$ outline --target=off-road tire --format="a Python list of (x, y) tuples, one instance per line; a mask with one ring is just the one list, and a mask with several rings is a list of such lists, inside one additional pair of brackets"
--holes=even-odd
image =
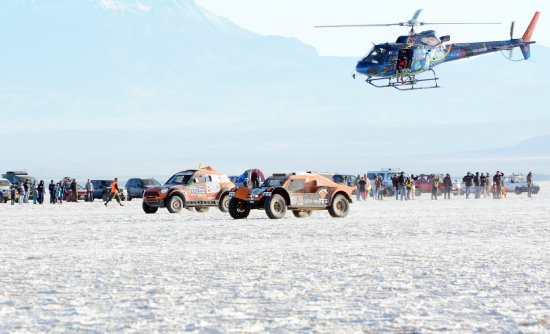
[(522, 193), (522, 192), (521, 188), (517, 187), (515, 188), (515, 192), (517, 195), (521, 195)]
[(229, 210), (229, 203), (231, 198), (230, 198), (228, 194), (224, 194), (220, 199), (218, 206), (219, 210), (222, 212), (228, 212)]
[(228, 207), (228, 211), (231, 217), (235, 219), (245, 219), (243, 218), (249, 217), (248, 216), (250, 212), (250, 208), (247, 202), (244, 201), (236, 198), (231, 198), (229, 201)]
[(195, 207), (196, 212), (200, 213), (204, 213), (208, 211), (209, 209), (209, 207), (205, 206), (201, 207)]
[(280, 219), (284, 217), (286, 213), (287, 209), (286, 203), (284, 197), (278, 194), (275, 194), (266, 200), (264, 206), (267, 216), (271, 219)]
[(184, 205), (183, 199), (180, 197), (175, 195), (171, 197), (170, 197), (167, 202), (167, 208), (170, 213), (179, 213), (183, 209)]
[(158, 207), (153, 207), (149, 206), (146, 202), (143, 202), (142, 205), (142, 207), (145, 213), (148, 214), (153, 214), (157, 212), (158, 211)]
[(330, 215), (335, 218), (341, 218), (346, 217), (349, 211), (349, 202), (346, 198), (346, 197), (341, 194), (336, 194), (338, 195), (335, 195), (328, 209)]
[(302, 210), (293, 210), (293, 215), (297, 218), (307, 218), (311, 216), (312, 212), (312, 210), (306, 210), (300, 211)]

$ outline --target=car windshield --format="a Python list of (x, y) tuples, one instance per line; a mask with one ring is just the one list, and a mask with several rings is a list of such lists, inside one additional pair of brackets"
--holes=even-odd
[(165, 183), (168, 184), (172, 184), (183, 185), (188, 184), (188, 183), (192, 176), (192, 174), (177, 174), (173, 176)]
[(282, 185), (286, 179), (278, 178), (274, 178), (270, 177), (260, 186), (263, 187), (267, 188), (270, 187), (278, 187), (282, 186)]
[(153, 179), (143, 179), (142, 181), (143, 185), (148, 186), (157, 186), (161, 184), (157, 181), (158, 180)]

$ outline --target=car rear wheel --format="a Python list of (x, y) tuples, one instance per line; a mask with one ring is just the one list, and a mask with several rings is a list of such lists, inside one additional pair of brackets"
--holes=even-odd
[(208, 211), (209, 209), (209, 207), (195, 207), (195, 210), (199, 213), (204, 213)]
[(312, 212), (312, 210), (292, 210), (293, 213), (296, 218), (307, 218), (311, 216)]
[(242, 200), (236, 198), (232, 198), (229, 200), (228, 209), (229, 213), (232, 218), (237, 219), (243, 219), (249, 216), (250, 210), (248, 203)]
[(282, 219), (285, 215), (287, 210), (286, 203), (283, 197), (278, 194), (276, 194), (266, 200), (264, 206), (266, 213), (270, 219)]
[(522, 193), (522, 192), (521, 188), (517, 187), (515, 189), (515, 193), (519, 195), (523, 194)]
[(180, 213), (183, 208), (183, 201), (181, 197), (177, 196), (173, 195), (175, 196), (170, 197), (167, 203), (167, 208), (170, 213)]
[(103, 201), (104, 201), (106, 202), (109, 198), (110, 194), (106, 192), (105, 191), (102, 195), (102, 197)]
[(132, 199), (132, 197), (129, 190), (127, 196), (127, 201), (131, 201)]
[(226, 195), (222, 195), (218, 205), (220, 211), (223, 212), (228, 212), (229, 210), (229, 206), (230, 198), (228, 194), (224, 194)]
[(346, 198), (346, 197), (341, 194), (338, 194), (334, 196), (334, 197), (331, 204), (328, 209), (329, 213), (332, 217), (339, 218), (341, 218), (346, 217), (349, 211), (349, 202)]
[(146, 202), (143, 202), (142, 205), (142, 207), (145, 213), (148, 214), (153, 214), (157, 212), (158, 210), (158, 208), (157, 207), (153, 207), (149, 206)]

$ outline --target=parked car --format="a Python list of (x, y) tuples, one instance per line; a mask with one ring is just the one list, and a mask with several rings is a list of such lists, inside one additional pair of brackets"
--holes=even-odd
[(386, 169), (382, 169), (378, 171), (368, 171), (367, 176), (373, 185), (374, 178), (377, 176), (382, 178), (384, 188), (383, 191), (384, 196), (393, 196), (395, 193), (395, 189), (392, 182), (392, 178), (397, 175), (398, 176), (401, 174), (402, 170), (397, 168), (390, 168)]
[[(503, 181), (504, 187), (508, 189), (508, 191), (513, 191), (518, 195), (528, 191), (527, 184), (527, 180), (526, 176), (521, 175), (517, 174), (512, 174), (512, 175), (504, 177)], [(532, 194), (537, 194), (540, 190), (540, 186), (536, 184), (533, 184)]]
[[(74, 179), (69, 177), (66, 177), (59, 181), (63, 186), (64, 190), (63, 195), (63, 200), (68, 201), (73, 201), (73, 195), (71, 186)], [(77, 183), (77, 188), (78, 200), (83, 200), (87, 201), (87, 192), (85, 188), (78, 184)]]
[(7, 201), (10, 197), (10, 187), (11, 183), (6, 179), (4, 178), (0, 178), (0, 203), (6, 203)]
[(223, 212), (227, 212), (229, 203), (229, 192), (235, 185), (229, 179), (226, 174), (221, 173), (211, 167), (207, 167), (197, 170), (187, 170), (174, 174), (164, 185), (150, 188), (144, 192), (142, 208), (146, 214), (153, 214), (160, 208), (167, 208), (170, 213), (179, 213), (183, 209), (194, 209), (198, 212), (205, 212), (211, 207), (216, 207)]
[(285, 216), (287, 209), (292, 210), (295, 217), (300, 218), (309, 217), (313, 210), (327, 210), (332, 217), (344, 217), (348, 214), (352, 191), (357, 188), (337, 183), (319, 174), (311, 172), (304, 173), (274, 174), (270, 177), (258, 188), (252, 190), (247, 187), (233, 188), (230, 193), (229, 212), (234, 219), (242, 219), (247, 217), (251, 209), (259, 209), (264, 210), (270, 219), (279, 219)]
[[(101, 199), (106, 202), (110, 196), (110, 192), (113, 180), (90, 180), (94, 188), (93, 199)], [(126, 200), (127, 196), (127, 190), (123, 187), (119, 186), (120, 191), (119, 196), (122, 201)]]
[(127, 193), (127, 200), (130, 201), (134, 198), (143, 198), (143, 195), (146, 190), (161, 185), (156, 179), (152, 178), (145, 179), (143, 178), (132, 178), (127, 181), (125, 186)]
[[(421, 174), (417, 176), (415, 183), (414, 181), (415, 187), (415, 196), (419, 196), (423, 193), (431, 193), (432, 186), (431, 184), (432, 178), (435, 174)], [(456, 180), (452, 180), (452, 187), (451, 191), (454, 196), (461, 194), (461, 184)], [(445, 175), (441, 174), (438, 174), (440, 179), (438, 194), (439, 195), (443, 193), (445, 189), (443, 182)]]

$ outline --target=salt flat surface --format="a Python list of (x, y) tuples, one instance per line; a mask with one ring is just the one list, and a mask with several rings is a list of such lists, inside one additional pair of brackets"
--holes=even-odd
[(154, 215), (143, 214), (140, 199), (119, 207), (115, 202), (106, 208), (101, 202), (55, 205), (0, 205), (0, 332), (100, 332), (111, 331), (134, 332), (168, 331), (225, 332), (423, 332), (444, 331), (467, 332), (550, 332), (550, 184), (546, 183), (533, 199), (512, 194), (505, 200), (455, 198), (430, 202), (428, 194), (409, 202), (391, 200), (352, 203), (350, 215), (344, 219), (331, 219), (326, 212), (317, 212), (309, 219), (296, 219), (290, 212), (284, 220), (268, 220), (263, 211), (253, 212), (248, 220), (236, 221), (216, 210), (201, 214), (185, 211), (180, 214), (169, 214), (165, 209)]

